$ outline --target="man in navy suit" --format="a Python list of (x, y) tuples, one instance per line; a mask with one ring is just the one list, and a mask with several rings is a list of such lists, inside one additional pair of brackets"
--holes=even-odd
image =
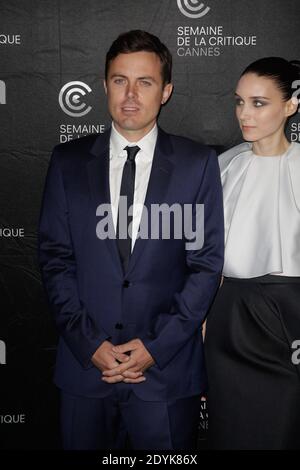
[[(44, 283), (60, 334), (54, 383), (61, 389), (61, 420), (64, 449), (101, 449), (123, 448), (125, 442), (135, 449), (183, 449), (195, 447), (201, 395), (206, 385), (201, 331), (203, 322), (219, 284), (223, 261), (223, 223), (222, 194), (217, 159), (214, 151), (188, 139), (167, 134), (156, 125), (161, 106), (167, 102), (172, 92), (171, 75), (172, 59), (169, 51), (158, 38), (144, 31), (136, 30), (121, 35), (114, 41), (107, 54), (104, 85), (113, 126), (102, 135), (92, 135), (57, 146), (53, 151), (46, 181), (39, 228), (39, 259)], [(160, 225), (167, 213), (162, 210), (160, 220), (150, 210), (161, 205), (165, 208), (191, 208), (188, 232), (198, 235), (203, 230), (203, 244), (191, 243), (185, 231), (178, 238), (178, 217), (166, 233)], [(202, 225), (197, 224), (199, 206), (204, 208)], [(132, 211), (121, 210), (122, 200), (128, 201)]]

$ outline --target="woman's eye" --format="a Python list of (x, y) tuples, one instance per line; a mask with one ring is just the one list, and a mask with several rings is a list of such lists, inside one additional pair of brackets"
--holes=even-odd
[(244, 103), (243, 102), (242, 100), (237, 98), (236, 100), (235, 98), (235, 102), (236, 106), (239, 106)]
[(266, 104), (261, 101), (257, 100), (255, 100), (253, 104), (254, 104), (255, 107), (261, 107), (265, 105)]

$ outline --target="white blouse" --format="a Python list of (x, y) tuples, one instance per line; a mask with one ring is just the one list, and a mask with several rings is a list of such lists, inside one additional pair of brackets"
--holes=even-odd
[(286, 152), (280, 156), (268, 157), (257, 156), (252, 151), (252, 144), (244, 143), (233, 148), (219, 156), (219, 161), (223, 187), (225, 223), (225, 258), (223, 274), (230, 277), (248, 278), (271, 274), (287, 276), (300, 276), (300, 144), (292, 143)]

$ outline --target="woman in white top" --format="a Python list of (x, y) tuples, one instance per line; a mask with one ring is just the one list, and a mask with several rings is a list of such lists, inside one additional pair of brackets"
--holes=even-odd
[(257, 61), (249, 65), (242, 74), (236, 88), (236, 113), (245, 142), (219, 156), (224, 196), (225, 242), (224, 282), (218, 293), (208, 317), (206, 335), (206, 352), (209, 386), (208, 402), (210, 447), (220, 449), (300, 449), (300, 350), (300, 304), (300, 143), (289, 143), (285, 135), (287, 119), (298, 111), (298, 100), (295, 94), (295, 87), (299, 86), (300, 70), (297, 62), (289, 62), (281, 58), (269, 57)]

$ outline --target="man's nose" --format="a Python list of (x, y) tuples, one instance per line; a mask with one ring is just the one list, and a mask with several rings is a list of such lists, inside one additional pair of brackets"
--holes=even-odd
[(127, 93), (127, 97), (132, 98), (136, 95), (137, 91), (137, 88), (135, 83), (128, 82), (126, 91)]

